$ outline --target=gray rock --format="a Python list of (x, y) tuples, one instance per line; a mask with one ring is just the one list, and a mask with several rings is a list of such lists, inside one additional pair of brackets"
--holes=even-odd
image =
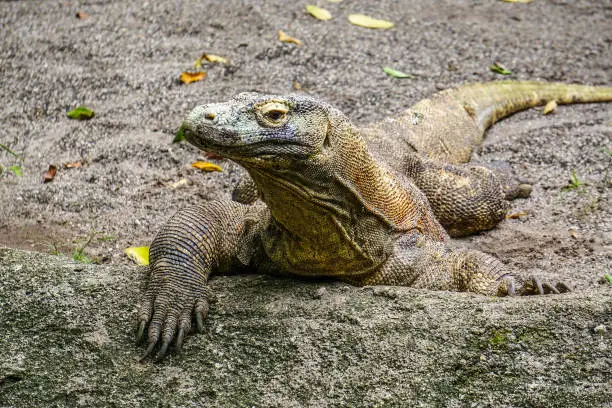
[(611, 325), (612, 292), (608, 286), (556, 296), (499, 299), (467, 294), (421, 291), (398, 287), (357, 288), (331, 282), (308, 282), (253, 275), (216, 278), (211, 282), (217, 296), (206, 324), (206, 333), (188, 338), (181, 354), (174, 354), (159, 364), (137, 362), (142, 349), (134, 344), (134, 307), (146, 284), (146, 268), (76, 264), (71, 259), (0, 248), (0, 406), (135, 406), (302, 407), (372, 406), (513, 407), (596, 407), (610, 402), (610, 330), (600, 330)]

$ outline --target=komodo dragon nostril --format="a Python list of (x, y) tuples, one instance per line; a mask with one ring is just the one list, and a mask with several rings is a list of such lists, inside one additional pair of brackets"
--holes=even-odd
[(214, 120), (216, 116), (215, 114), (211, 112), (206, 112), (208, 113), (205, 113), (204, 117), (206, 118), (204, 119), (210, 120)]

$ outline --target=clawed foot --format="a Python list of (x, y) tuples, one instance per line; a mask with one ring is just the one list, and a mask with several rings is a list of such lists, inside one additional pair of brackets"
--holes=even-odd
[[(197, 290), (185, 290), (183, 287), (180, 291), (170, 286), (159, 290), (155, 287), (150, 287), (138, 309), (136, 342), (140, 343), (146, 341), (148, 345), (146, 351), (140, 358), (141, 362), (150, 356), (155, 355), (154, 351), (160, 342), (159, 348), (153, 359), (154, 363), (160, 361), (166, 356), (170, 344), (175, 341), (174, 347), (177, 351), (181, 349), (185, 334), (191, 332), (192, 326), (192, 319), (195, 319), (197, 332), (201, 333), (204, 329), (204, 320), (208, 313), (211, 294), (210, 290), (206, 285)], [(149, 327), (145, 336), (145, 330)]]
[(517, 288), (515, 282), (512, 278), (507, 279), (507, 294), (510, 296), (515, 296), (520, 295), (524, 296), (529, 295), (535, 295), (558, 294), (570, 292), (573, 290), (564, 282), (560, 282), (552, 283), (544, 281), (534, 275), (525, 280), (521, 288)]

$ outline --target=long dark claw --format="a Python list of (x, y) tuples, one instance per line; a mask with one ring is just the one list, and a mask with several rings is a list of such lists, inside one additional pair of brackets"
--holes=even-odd
[(200, 334), (201, 333), (204, 331), (203, 314), (201, 310), (197, 309), (196, 310), (196, 322), (197, 330)]
[(155, 340), (149, 343), (148, 347), (143, 355), (139, 358), (139, 362), (143, 362), (152, 352), (154, 350), (155, 346), (157, 343), (157, 339), (155, 339)]
[(137, 332), (136, 339), (137, 344), (141, 343), (144, 339), (144, 337), (143, 336), (146, 325), (146, 321), (145, 320), (141, 320), (139, 324)]
[(175, 346), (176, 350), (179, 351), (182, 347), (183, 342), (184, 338), (185, 331), (184, 327), (181, 326), (179, 329)]
[(560, 294), (559, 290), (550, 284), (546, 282), (544, 282), (545, 283), (542, 283), (543, 288), (547, 291), (546, 293)]
[(162, 344), (158, 353), (154, 360), (156, 363), (162, 360), (165, 356), (169, 345), (171, 341), (172, 340), (166, 338), (162, 343)]
[(544, 289), (540, 280), (540, 279), (534, 276), (531, 277), (532, 282), (537, 289), (537, 293), (540, 295), (544, 295), (545, 294)]
[(511, 279), (507, 281), (507, 292), (508, 296), (516, 296), (516, 289), (514, 280)]
[(572, 290), (572, 288), (564, 282), (558, 282), (556, 285), (557, 290), (561, 293), (565, 293), (573, 291)]

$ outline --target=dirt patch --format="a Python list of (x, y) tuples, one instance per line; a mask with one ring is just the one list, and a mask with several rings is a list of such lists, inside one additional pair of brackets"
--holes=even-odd
[[(242, 170), (231, 162), (219, 161), (224, 173), (204, 174), (188, 167), (199, 155), (191, 146), (169, 143), (183, 116), (197, 104), (225, 100), (241, 91), (294, 92), (293, 82), (299, 82), (303, 92), (320, 97), (343, 109), (358, 125), (372, 122), (399, 111), (435, 91), (469, 81), (501, 79), (487, 67), (498, 60), (514, 72), (513, 79), (535, 79), (610, 85), (610, 5), (599, 1), (555, 1), (520, 4), (448, 0), (439, 2), (378, 1), (367, 5), (349, 1), (326, 5), (335, 19), (320, 23), (305, 13), (302, 5), (280, 1), (168, 2), (38, 2), (35, 8), (27, 2), (1, 2), (0, 74), (3, 78), (0, 95), (1, 142), (24, 159), (0, 151), (0, 165), (22, 164), (22, 178), (5, 171), (0, 178), (0, 245), (47, 251), (46, 242), (57, 242), (61, 251), (71, 255), (76, 240), (95, 234), (113, 239), (94, 239), (84, 251), (104, 262), (127, 262), (122, 250), (127, 246), (148, 244), (165, 221), (181, 207), (216, 198), (227, 199)], [(536, 185), (531, 199), (515, 201), (512, 212), (528, 212), (527, 216), (506, 221), (493, 231), (463, 240), (468, 245), (490, 252), (522, 271), (564, 279), (579, 287), (595, 286), (602, 274), (611, 270), (610, 156), (600, 150), (611, 147), (611, 105), (561, 106), (554, 115), (544, 116), (537, 110), (521, 113), (493, 127), (479, 155), (479, 160), (506, 160)], [(181, 71), (189, 70), (203, 51), (229, 57), (231, 66), (209, 66), (207, 79), (183, 87), (177, 79)], [(345, 17), (354, 11), (395, 21), (396, 27), (386, 32), (351, 26)], [(96, 111), (95, 119), (85, 122), (67, 120), (66, 111), (82, 104)], [(416, 80), (396, 80), (385, 75), (381, 68), (386, 65), (416, 75)], [(276, 41), (278, 28), (305, 42), (302, 47)], [(42, 175), (51, 163), (60, 169), (53, 183), (42, 184)], [(573, 169), (585, 187), (563, 193)], [(64, 169), (62, 163), (83, 160), (82, 168)], [(187, 183), (178, 189), (170, 186), (183, 178)], [(75, 16), (79, 10), (90, 16), (83, 20)]]

